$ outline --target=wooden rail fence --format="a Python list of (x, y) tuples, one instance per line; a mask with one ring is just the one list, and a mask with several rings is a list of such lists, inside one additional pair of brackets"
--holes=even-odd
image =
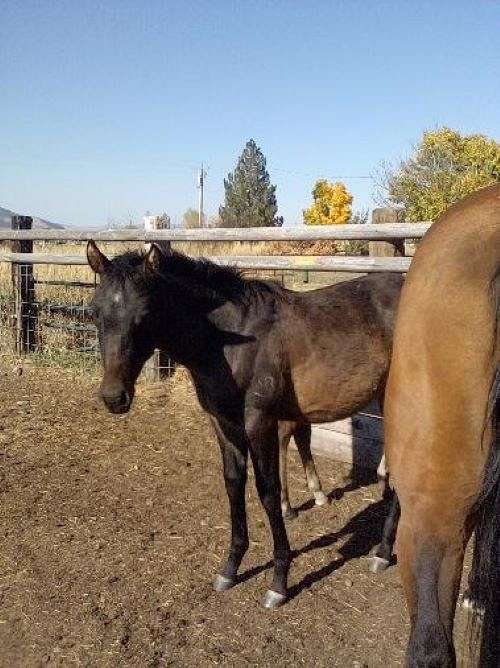
[[(210, 259), (219, 264), (235, 266), (243, 269), (268, 271), (279, 270), (326, 272), (331, 271), (343, 272), (364, 273), (386, 271), (405, 273), (409, 267), (412, 258), (396, 257), (353, 257), (331, 256), (210, 256)], [(0, 252), (0, 262), (9, 262), (24, 265), (42, 264), (59, 265), (87, 265), (87, 258), (82, 255), (67, 255), (28, 253)]]
[[(71, 229), (59, 230), (44, 229), (26, 230), (4, 229), (0, 230), (0, 240), (63, 241), (86, 241), (90, 239), (103, 242), (120, 242), (139, 241), (146, 242), (161, 241), (182, 242), (197, 241), (223, 242), (234, 241), (297, 241), (338, 240), (362, 240), (391, 242), (396, 240), (422, 237), (430, 226), (430, 222), (409, 223), (387, 222), (386, 223), (352, 224), (325, 226), (307, 226), (299, 225), (292, 227), (220, 228), (142, 230), (136, 229), (108, 230), (104, 231)], [(375, 209), (374, 214), (377, 221), (377, 212), (381, 209)]]

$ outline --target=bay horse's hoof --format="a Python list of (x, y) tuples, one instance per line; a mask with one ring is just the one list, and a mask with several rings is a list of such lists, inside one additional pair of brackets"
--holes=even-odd
[(378, 574), (383, 572), (390, 566), (390, 561), (384, 558), (374, 555), (369, 558), (369, 571), (373, 573)]
[(298, 516), (298, 512), (295, 508), (290, 507), (285, 510), (282, 511), (283, 517), (285, 520), (289, 521), (297, 518)]
[(317, 506), (322, 506), (327, 505), (330, 503), (330, 499), (328, 497), (323, 491), (316, 491), (318, 492), (314, 492), (315, 504)]
[(284, 604), (287, 598), (287, 596), (283, 594), (276, 592), (272, 590), (268, 590), (264, 596), (262, 603), (264, 608), (270, 609), (274, 609)]
[(218, 574), (215, 578), (213, 582), (213, 589), (218, 592), (222, 592), (226, 591), (231, 588), (236, 584), (236, 578), (229, 578), (222, 575)]

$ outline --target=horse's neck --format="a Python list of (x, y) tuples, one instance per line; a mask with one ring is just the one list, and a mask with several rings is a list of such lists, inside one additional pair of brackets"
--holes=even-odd
[(161, 348), (178, 363), (183, 365), (193, 372), (206, 370), (214, 365), (222, 353), (222, 349), (229, 335), (233, 333), (237, 336), (243, 322), (242, 307), (230, 303), (226, 303), (212, 310), (199, 308), (194, 302), (180, 299), (178, 305), (164, 304), (157, 315), (158, 344)]

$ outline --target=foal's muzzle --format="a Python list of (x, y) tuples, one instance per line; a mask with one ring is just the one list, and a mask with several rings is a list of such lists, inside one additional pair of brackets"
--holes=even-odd
[(100, 394), (101, 398), (110, 412), (114, 414), (122, 414), (128, 412), (132, 402), (130, 394), (125, 389), (118, 393), (109, 394), (103, 389)]

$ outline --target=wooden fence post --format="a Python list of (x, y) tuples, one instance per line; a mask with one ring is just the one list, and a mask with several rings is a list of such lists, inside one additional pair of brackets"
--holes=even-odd
[[(171, 375), (173, 368), (173, 363), (161, 350), (155, 349), (153, 354), (145, 364), (143, 372), (147, 381), (151, 382), (155, 382)], [(153, 230), (166, 229), (170, 229), (170, 219), (168, 215), (164, 214), (160, 216), (144, 216), (144, 228), (148, 231)], [(171, 241), (158, 241), (154, 243), (165, 252), (169, 253), (171, 249)], [(150, 243), (146, 243), (145, 248), (147, 252), (151, 245)]]
[[(25, 354), (36, 350), (38, 333), (37, 320), (37, 310), (35, 300), (35, 288), (32, 264), (26, 264), (12, 263), (11, 268), (11, 273), (14, 296), (14, 345), (16, 354)], [(32, 218), (28, 216), (12, 215), (11, 220), (11, 230), (32, 230)], [(19, 253), (33, 253), (33, 240), (11, 241), (11, 251)]]
[[(396, 239), (391, 242), (381, 241), (369, 241), (369, 255), (376, 257), (405, 257), (405, 239)], [(388, 208), (377, 208), (372, 211), (372, 224), (379, 224), (400, 223), (404, 223), (404, 210), (386, 207)]]

